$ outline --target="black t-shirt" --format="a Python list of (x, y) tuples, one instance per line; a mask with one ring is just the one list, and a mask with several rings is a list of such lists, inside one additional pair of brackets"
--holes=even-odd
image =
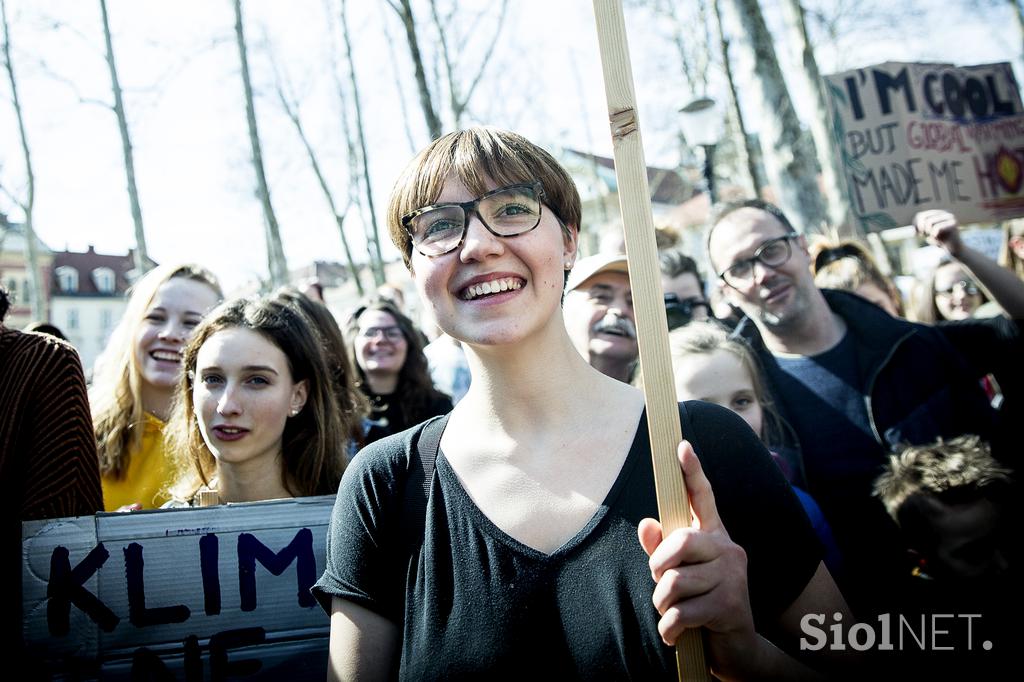
[[(326, 569), (313, 592), (328, 611), (332, 594), (353, 601), (401, 625), (403, 637), (400, 677), (409, 680), (519, 677), (538, 674), (576, 679), (676, 679), (674, 650), (661, 642), (657, 629), (658, 615), (651, 602), (654, 583), (636, 532), (641, 518), (658, 516), (645, 414), (618, 477), (592, 519), (577, 535), (548, 555), (521, 544), (500, 530), (474, 504), (441, 452), (429, 487), (422, 547), (411, 549), (404, 540), (401, 519), (405, 480), (419, 427), (374, 443), (353, 460), (342, 480), (328, 533)], [(759, 630), (772, 624), (803, 590), (819, 564), (822, 553), (804, 512), (781, 473), (751, 430), (733, 412), (708, 403), (688, 402), (682, 429), (696, 450), (714, 490), (717, 507), (731, 538), (747, 550), (750, 600)]]
[(902, 588), (902, 579), (908, 570), (903, 561), (905, 554), (897, 527), (878, 498), (872, 495), (874, 482), (883, 470), (888, 450), (874, 437), (865, 399), (866, 391), (852, 333), (847, 332), (839, 344), (821, 354), (808, 357), (774, 356), (778, 368), (771, 371), (778, 398), (800, 438), (807, 489), (819, 503), (832, 529), (846, 568), (840, 582), (856, 610), (871, 612), (890, 606)]

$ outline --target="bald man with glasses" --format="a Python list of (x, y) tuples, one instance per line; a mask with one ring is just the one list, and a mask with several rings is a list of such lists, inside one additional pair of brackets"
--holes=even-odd
[(710, 261), (725, 289), (727, 299), (746, 314), (734, 333), (748, 341), (759, 356), (778, 411), (797, 438), (790, 448), (781, 448), (798, 480), (820, 501), (842, 551), (846, 571), (839, 577), (852, 606), (870, 614), (894, 609), (909, 573), (897, 527), (872, 493), (872, 485), (893, 449), (905, 444), (922, 444), (970, 433), (994, 440), (1000, 431), (998, 416), (978, 382), (989, 370), (980, 359), (961, 355), (943, 331), (892, 317), (882, 309), (852, 293), (818, 289), (814, 284), (806, 242), (778, 207), (758, 199), (722, 206), (714, 217), (707, 241)]

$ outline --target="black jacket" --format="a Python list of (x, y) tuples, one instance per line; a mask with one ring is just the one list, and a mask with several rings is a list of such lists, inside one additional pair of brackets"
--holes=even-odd
[[(976, 434), (990, 440), (997, 437), (999, 418), (978, 381), (989, 372), (995, 374), (1004, 390), (1015, 398), (1020, 370), (1014, 366), (1022, 364), (1020, 331), (1016, 323), (1001, 318), (997, 320), (971, 320), (947, 325), (929, 326), (891, 317), (879, 307), (854, 294), (824, 289), (823, 293), (830, 308), (843, 319), (854, 338), (866, 406), (873, 433), (881, 452), (891, 452), (907, 444), (922, 444), (934, 441), (938, 437), (952, 437), (963, 434)], [(784, 422), (793, 424), (787, 415), (785, 398), (776, 394), (774, 378), (782, 371), (765, 345), (753, 321), (745, 317), (733, 333), (747, 341), (756, 352), (764, 370), (767, 387)], [(799, 441), (814, 438), (814, 433), (798, 434)]]
[[(865, 450), (863, 473), (851, 478), (808, 481), (803, 458), (813, 450), (818, 457), (828, 456), (829, 443), (807, 448), (819, 435), (805, 426), (806, 433), (797, 433), (785, 396), (778, 393), (782, 371), (751, 319), (743, 319), (733, 334), (750, 342), (764, 369), (766, 386), (785, 425), (798, 441), (776, 448), (788, 461), (795, 475), (795, 483), (804, 485), (821, 505), (843, 555), (844, 575), (837, 578), (854, 611), (879, 613), (892, 608), (906, 595), (905, 586), (910, 567), (898, 529), (872, 491), (874, 478), (882, 471), (887, 455), (905, 444), (921, 444), (965, 434), (976, 434), (993, 442), (994, 454), (1000, 441), (1011, 441), (1013, 417), (1005, 414), (1009, 399), (1000, 414), (992, 407), (979, 381), (986, 373), (996, 373), (1005, 391), (1014, 384), (1014, 365), (1021, 365), (1020, 334), (1016, 322), (979, 320), (943, 327), (922, 325), (891, 317), (879, 307), (851, 293), (823, 289), (828, 306), (846, 322), (857, 355), (863, 398), (877, 448)], [(801, 455), (800, 441), (808, 451)]]

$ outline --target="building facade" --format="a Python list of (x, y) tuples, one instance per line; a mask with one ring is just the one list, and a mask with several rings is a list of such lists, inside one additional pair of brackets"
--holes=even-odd
[[(26, 236), (23, 224), (11, 222), (5, 214), (0, 213), (0, 282), (8, 291), (11, 301), (11, 307), (3, 323), (10, 328), (20, 329), (34, 321), (32, 317), (32, 301), (35, 294), (30, 289)], [(44, 316), (44, 322), (48, 311), (46, 303), (49, 297), (49, 284), (53, 256), (49, 248), (36, 237), (36, 244), (40, 270)]]
[(78, 350), (88, 377), (97, 358), (108, 342), (112, 331), (119, 322), (127, 304), (127, 292), (134, 274), (134, 256), (131, 250), (125, 255), (109, 255), (97, 253), (91, 245), (86, 252), (54, 251), (51, 272), (50, 322), (59, 328)]

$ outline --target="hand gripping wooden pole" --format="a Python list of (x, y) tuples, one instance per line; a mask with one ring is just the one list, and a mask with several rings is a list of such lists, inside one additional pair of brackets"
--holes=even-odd
[[(614, 149), (615, 169), (624, 228), (629, 273), (638, 335), (641, 375), (643, 381), (659, 513), (664, 536), (678, 528), (691, 526), (691, 513), (676, 453), (682, 437), (668, 343), (667, 324), (649, 195), (649, 188), (635, 99), (621, 0), (593, 0)], [(676, 654), (680, 680), (711, 680), (705, 661), (702, 630), (686, 629), (677, 644)]]

